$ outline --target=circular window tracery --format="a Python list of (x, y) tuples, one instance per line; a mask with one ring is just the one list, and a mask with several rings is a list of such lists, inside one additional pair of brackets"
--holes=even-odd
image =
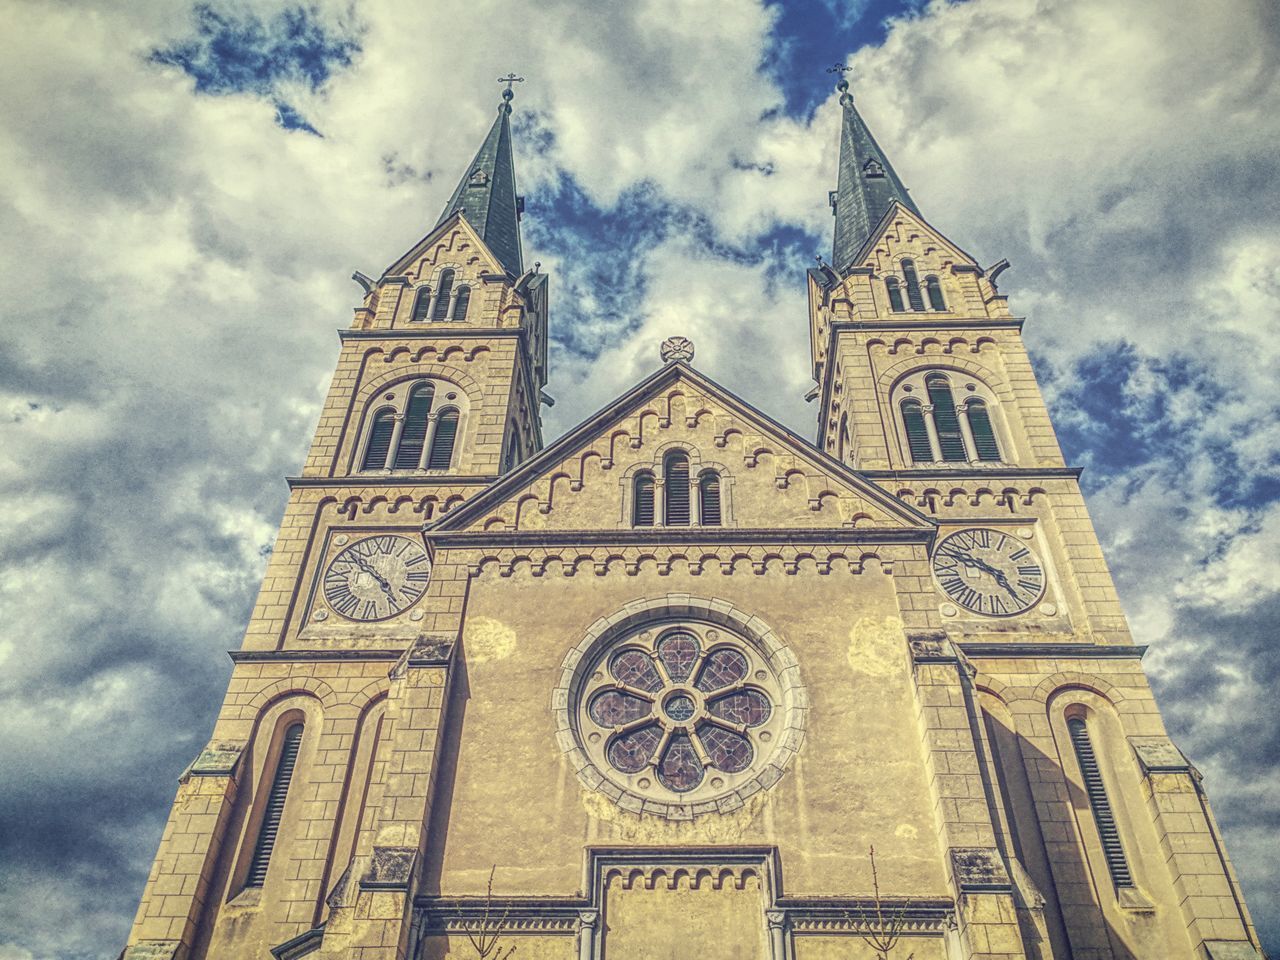
[(782, 740), (784, 691), (767, 657), (746, 639), (707, 624), (679, 623), (652, 629), (632, 630), (597, 652), (582, 672), (574, 710), (579, 744), (598, 771), (628, 794), (642, 799), (649, 810), (713, 800), (740, 790), (740, 797), (761, 789), (759, 776)]

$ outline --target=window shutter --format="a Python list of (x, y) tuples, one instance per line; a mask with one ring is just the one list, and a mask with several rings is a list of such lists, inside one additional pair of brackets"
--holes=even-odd
[(721, 511), (720, 478), (715, 471), (708, 470), (703, 472), (699, 478), (699, 513), (700, 523), (705, 526), (717, 526), (721, 524)]
[(457, 410), (451, 409), (441, 413), (437, 421), (431, 447), (427, 466), (431, 469), (448, 469), (451, 465), (458, 424), (459, 415)]
[(905, 308), (900, 283), (896, 277), (889, 277), (885, 282), (891, 310), (895, 312), (904, 312)]
[(248, 887), (262, 887), (265, 881), (272, 852), (278, 835), (290, 783), (298, 756), (303, 730), (303, 724), (294, 724), (286, 732), (274, 776), (267, 799), (262, 822), (246, 882)]
[(929, 302), (930, 308), (935, 311), (945, 311), (946, 307), (940, 283), (937, 277), (933, 276), (926, 277), (925, 287)]
[(917, 274), (913, 261), (904, 259), (901, 264), (906, 287), (908, 303), (912, 311), (924, 311), (925, 307)]
[(428, 425), (428, 417), (432, 405), (434, 389), (429, 382), (414, 387), (407, 405), (405, 417), (400, 439), (394, 458), (393, 466), (398, 469), (416, 469), (420, 463)]
[(453, 320), (458, 321), (465, 320), (468, 312), (470, 295), (470, 288), (466, 286), (461, 286), (457, 292), (453, 314)]
[(946, 378), (941, 376), (932, 376), (926, 379), (926, 386), (933, 409), (933, 414), (942, 460), (952, 462), (962, 462), (967, 460), (965, 446), (951, 389)]
[(1078, 718), (1068, 719), (1067, 724), (1102, 845), (1105, 859), (1114, 884), (1118, 887), (1133, 887), (1133, 881), (1124, 851), (1120, 841), (1119, 833), (1085, 721)]
[(914, 463), (932, 462), (934, 458), (920, 401), (912, 399), (902, 401), (901, 409), (907, 436), (908, 447)]
[(690, 523), (690, 483), (688, 458), (683, 454), (673, 454), (667, 458), (665, 466), (665, 511), (664, 522), (668, 525), (686, 525)]
[(633, 526), (653, 526), (655, 518), (654, 478), (651, 473), (641, 473), (634, 479), (633, 516)]
[(434, 307), (431, 318), (434, 321), (446, 320), (449, 315), (450, 298), (454, 275), (454, 270), (446, 270), (441, 273)]
[(1000, 461), (1000, 453), (987, 407), (983, 400), (970, 400), (966, 408), (970, 427), (973, 437), (978, 459), (984, 461)]
[(362, 464), (362, 470), (382, 469), (386, 466), (394, 425), (394, 412), (389, 409), (382, 409), (376, 414), (372, 425)]
[(429, 287), (423, 286), (418, 291), (414, 304), (412, 316), (412, 321), (424, 321), (427, 319), (430, 306), (431, 292)]

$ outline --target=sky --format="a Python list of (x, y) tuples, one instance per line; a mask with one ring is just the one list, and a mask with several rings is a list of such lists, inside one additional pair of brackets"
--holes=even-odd
[(845, 62), (860, 109), (928, 219), (984, 264), (1012, 261), (1000, 284), (1020, 317), (1068, 462), (1083, 467), (1086, 496), (1172, 737), (1201, 770), (1265, 943), (1280, 952), (1280, 715), (1273, 703), (1280, 672), (1280, 391), (1280, 6), (1268, 0), (796, 0), (613, 0), (220, 2), (0, 0), (0, 294), (7, 305), (0, 347), (0, 698), (0, 960), (116, 957), (123, 943), (181, 771), (207, 740), (287, 497), (283, 477), (300, 469), (358, 290), (351, 271), (377, 275), (430, 228), (495, 114), (501, 74), (518, 72), (515, 123), (526, 257), (551, 275), (551, 408), (545, 432), (552, 439), (656, 367), (663, 336), (691, 336), (700, 369), (807, 436), (813, 435), (803, 270), (829, 251), (839, 116), (828, 65)]

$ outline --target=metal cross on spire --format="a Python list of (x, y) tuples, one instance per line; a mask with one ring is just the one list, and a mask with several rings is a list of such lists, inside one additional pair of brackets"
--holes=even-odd
[(838, 75), (837, 89), (843, 94), (848, 92), (849, 85), (845, 74), (851, 72), (853, 68), (841, 62), (837, 62), (830, 67), (826, 68), (826, 73)]
[(516, 76), (513, 71), (505, 77), (497, 78), (497, 82), (502, 83), (506, 83), (506, 89), (504, 92), (504, 99), (509, 99), (512, 95), (512, 87), (515, 82), (524, 82), (525, 78)]

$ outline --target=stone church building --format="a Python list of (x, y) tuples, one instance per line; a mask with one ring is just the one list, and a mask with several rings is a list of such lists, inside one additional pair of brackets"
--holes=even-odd
[(291, 490), (278, 538), (209, 743), (184, 772), (124, 955), (129, 960), (236, 958), (407, 960), (478, 957), (523, 960), (823, 960), (876, 958), (875, 938), (895, 939), (889, 960), (1258, 960), (1257, 939), (1198, 773), (1167, 736), (1079, 488), (1079, 470), (1065, 464), (1014, 315), (996, 283), (1007, 262), (984, 268), (922, 216), (844, 86), (832, 258), (806, 274), (817, 437), (803, 439), (698, 370), (688, 341), (669, 339), (652, 374), (548, 446), (542, 436), (550, 318), (549, 278), (523, 259), (507, 90), (493, 125), (435, 227), (376, 279), (366, 277), (307, 459)]

